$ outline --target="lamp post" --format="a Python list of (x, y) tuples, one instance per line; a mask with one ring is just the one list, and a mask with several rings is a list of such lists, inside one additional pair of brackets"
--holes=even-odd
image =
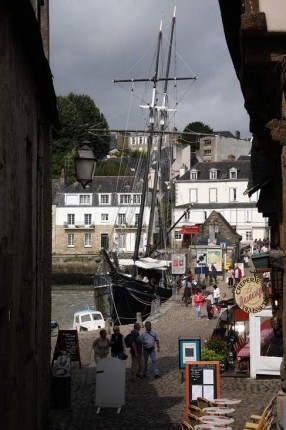
[(84, 189), (88, 183), (92, 182), (93, 170), (94, 172), (95, 159), (94, 154), (92, 150), (89, 146), (90, 142), (84, 141), (81, 148), (78, 149), (77, 154), (74, 158), (75, 169), (77, 181), (81, 183)]

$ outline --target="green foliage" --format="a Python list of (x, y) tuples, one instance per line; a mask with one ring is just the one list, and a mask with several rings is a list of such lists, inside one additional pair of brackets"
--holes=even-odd
[(223, 340), (219, 338), (215, 337), (211, 338), (205, 342), (205, 346), (206, 347), (202, 348), (201, 355), (201, 360), (204, 361), (219, 361), (221, 365), (225, 365), (229, 364), (229, 354), (227, 346), (227, 343)]
[(133, 176), (134, 174), (129, 168), (127, 164), (123, 162), (121, 164), (120, 159), (112, 158), (111, 159), (103, 160), (97, 165), (94, 172), (95, 176)]
[[(55, 179), (59, 177), (63, 168), (69, 167), (69, 174), (66, 173), (69, 184), (75, 180), (73, 160), (77, 148), (81, 146), (83, 141), (89, 141), (89, 145), (94, 152), (96, 160), (101, 160), (108, 152), (110, 148), (110, 135), (108, 131), (108, 124), (104, 116), (99, 110), (92, 99), (87, 95), (78, 95), (71, 93), (67, 96), (58, 96), (57, 99), (59, 114), (59, 121), (60, 123), (57, 135), (54, 138), (52, 152), (52, 175)], [(103, 129), (107, 131), (100, 131), (90, 132), (91, 128), (98, 129)]]
[[(191, 146), (191, 151), (194, 152), (198, 149), (199, 143), (199, 139), (205, 135), (214, 133), (212, 128), (211, 128), (207, 125), (201, 122), (192, 122), (187, 125), (184, 130), (183, 129), (183, 133), (178, 140), (182, 143), (190, 144)], [(184, 133), (185, 132), (189, 132), (200, 133), (199, 135), (197, 134), (188, 134)]]

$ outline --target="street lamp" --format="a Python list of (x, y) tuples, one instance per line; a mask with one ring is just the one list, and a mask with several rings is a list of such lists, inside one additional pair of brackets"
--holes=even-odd
[(77, 154), (74, 158), (75, 169), (77, 181), (81, 183), (84, 189), (88, 183), (92, 182), (93, 170), (94, 172), (95, 159), (94, 154), (92, 150), (89, 146), (90, 142), (84, 141), (81, 148), (78, 149)]

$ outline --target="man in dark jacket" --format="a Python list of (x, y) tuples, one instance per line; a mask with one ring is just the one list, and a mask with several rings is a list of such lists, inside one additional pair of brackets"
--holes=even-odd
[(131, 332), (131, 346), (130, 350), (131, 354), (131, 361), (132, 359), (131, 368), (132, 380), (134, 381), (136, 376), (137, 377), (141, 378), (143, 377), (142, 372), (143, 368), (142, 343), (140, 332), (141, 327), (139, 323), (136, 322), (134, 325), (134, 329)]

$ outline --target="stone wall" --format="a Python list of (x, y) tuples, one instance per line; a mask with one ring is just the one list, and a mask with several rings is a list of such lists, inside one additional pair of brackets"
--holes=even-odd
[(0, 115), (0, 199), (1, 205), (0, 228), (0, 334), (1, 341), (0, 356), (0, 384), (1, 388), (0, 419), (6, 430), (46, 428), (49, 411), (50, 356), (50, 322), (51, 306), (50, 287), (51, 247), (51, 204), (49, 168), (50, 160), (50, 120), (57, 111), (49, 66), (43, 53), (42, 43), (38, 24), (30, 1), (3, 0), (0, 4), (0, 90), (1, 94)]

